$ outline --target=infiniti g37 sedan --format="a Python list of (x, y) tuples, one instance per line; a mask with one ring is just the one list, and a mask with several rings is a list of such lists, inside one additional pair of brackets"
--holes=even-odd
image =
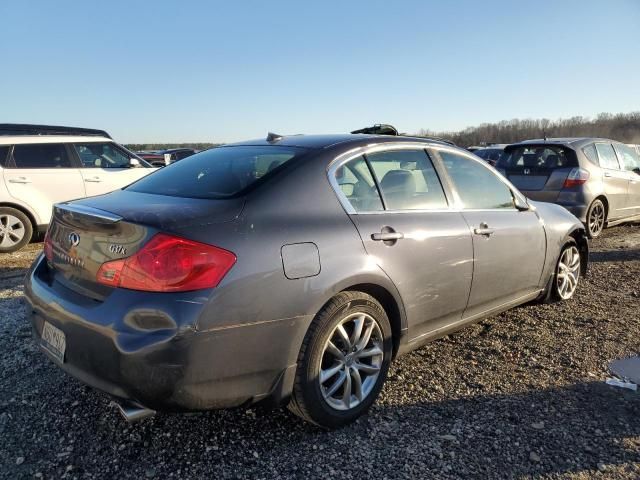
[(26, 282), (28, 309), (36, 340), (53, 363), (83, 382), (112, 395), (128, 420), (159, 411), (188, 411), (231, 407), (262, 401), (285, 405), (302, 418), (326, 428), (340, 427), (362, 415), (378, 397), (393, 358), (471, 323), (529, 301), (570, 300), (587, 268), (588, 246), (584, 226), (562, 206), (529, 201), (494, 169), (464, 150), (434, 140), (368, 135), (300, 136), (280, 137), (271, 135), (266, 139), (226, 146), (202, 152), (160, 170), (123, 189), (105, 195), (56, 205), (42, 255), (34, 262)]

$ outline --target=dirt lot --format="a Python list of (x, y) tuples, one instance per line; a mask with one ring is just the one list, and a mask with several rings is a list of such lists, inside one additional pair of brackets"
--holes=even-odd
[(0, 478), (9, 478), (342, 478), (530, 478), (640, 478), (640, 394), (605, 386), (608, 361), (638, 352), (640, 344), (640, 226), (614, 227), (593, 243), (590, 276), (583, 281), (575, 298), (564, 304), (522, 307), (475, 325), (399, 359), (392, 367), (389, 380), (371, 413), (346, 429), (327, 433), (304, 424), (285, 410), (268, 411), (258, 408), (187, 415), (162, 415), (128, 426), (104, 396), (67, 377), (37, 350), (22, 312), (21, 274), (40, 246), (35, 244), (22, 254), (0, 258)]

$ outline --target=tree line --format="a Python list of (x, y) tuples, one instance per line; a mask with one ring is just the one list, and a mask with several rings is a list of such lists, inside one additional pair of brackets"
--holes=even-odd
[(529, 139), (560, 137), (595, 137), (606, 138), (626, 143), (640, 144), (640, 112), (614, 114), (608, 113), (602, 113), (594, 118), (578, 116), (559, 120), (541, 119), (518, 119), (506, 120), (495, 123), (485, 123), (456, 132), (439, 132), (427, 129), (423, 129), (418, 132), (418, 136), (431, 136), (440, 137), (453, 142), (457, 145), (465, 147), (490, 143), (512, 143)]

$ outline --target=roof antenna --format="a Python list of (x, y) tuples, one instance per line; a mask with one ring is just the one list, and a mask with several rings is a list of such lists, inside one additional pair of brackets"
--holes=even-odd
[(266, 141), (270, 143), (274, 143), (282, 139), (283, 137), (283, 135), (275, 134), (277, 133), (268, 132), (268, 134), (266, 140)]

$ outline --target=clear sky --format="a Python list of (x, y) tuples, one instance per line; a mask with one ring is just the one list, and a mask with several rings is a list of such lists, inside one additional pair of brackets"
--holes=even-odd
[(402, 131), (415, 132), (420, 129), (449, 130), (510, 118), (592, 116), (600, 112), (627, 112), (640, 110), (640, 0), (434, 1), (225, 1), (138, 1), (0, 0), (0, 122), (45, 123), (104, 128), (122, 143), (207, 141), (223, 142), (260, 137), (271, 131), (288, 134), (342, 132), (376, 123), (392, 123)]

